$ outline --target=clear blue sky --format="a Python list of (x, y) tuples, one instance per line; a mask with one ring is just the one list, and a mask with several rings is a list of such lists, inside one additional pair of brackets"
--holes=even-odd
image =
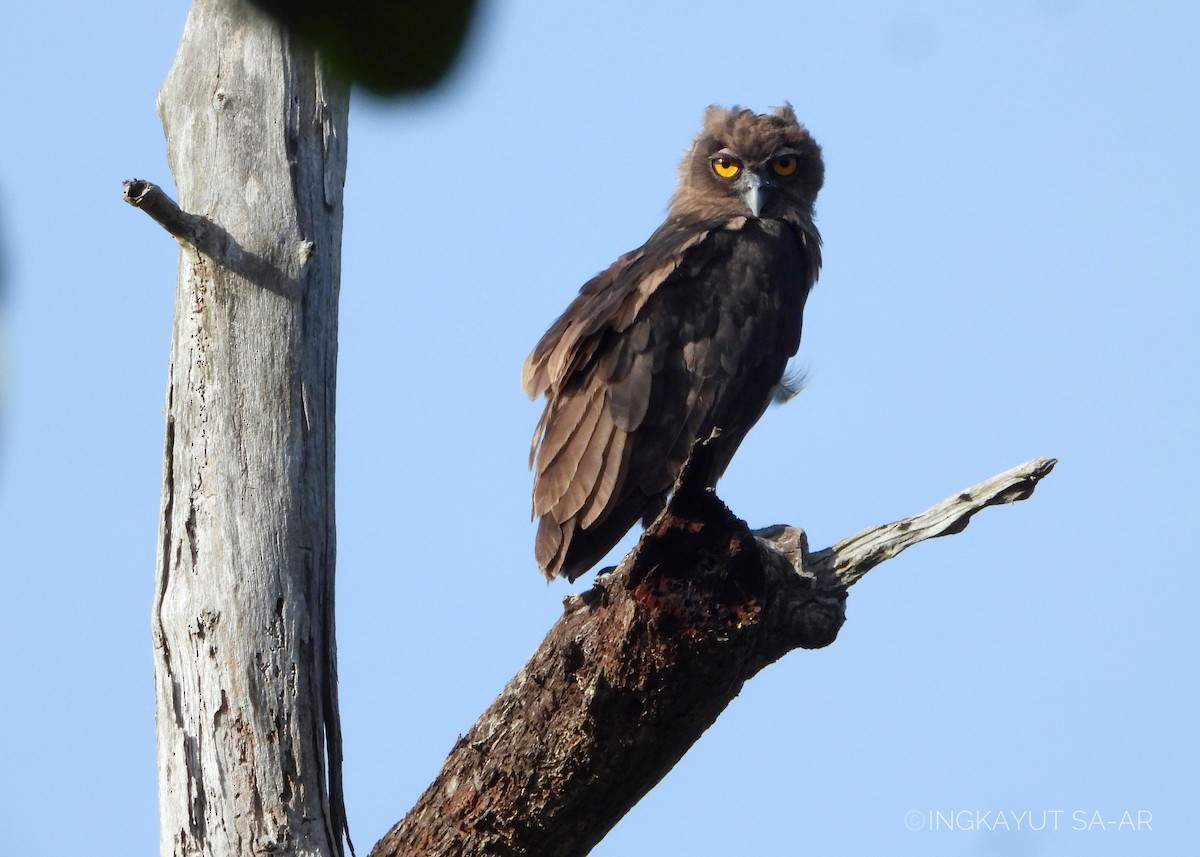
[[(416, 800), (449, 749), (542, 639), (572, 586), (544, 584), (532, 562), (525, 452), (538, 411), (518, 390), (522, 358), (586, 278), (647, 237), (662, 216), (679, 159), (709, 102), (765, 108), (789, 99), (825, 149), (828, 180), (818, 206), (827, 262), (804, 325), (810, 389), (755, 428), (721, 486), (724, 499), (754, 526), (783, 521), (806, 527), (814, 547), (922, 509), (961, 488), (1039, 454), (1061, 462), (1031, 501), (982, 513), (961, 536), (921, 545), (873, 572), (851, 593), (848, 622), (832, 648), (791, 655), (756, 678), (680, 765), (618, 827), (594, 854), (1146, 855), (1187, 853), (1200, 837), (1197, 735), (1197, 319), (1200, 314), (1200, 11), (1194, 2), (1014, 2), (580, 4), (488, 3), (451, 85), (431, 97), (392, 104), (359, 98), (351, 115), (338, 402), (339, 630), (348, 799), (353, 835), (364, 852)], [(157, 844), (150, 612), (176, 245), (119, 198), (122, 179), (142, 176), (171, 187), (154, 101), (184, 22), (186, 4), (140, 1), (123, 4), (31, 4), (1, 29), (0, 237), (4, 255), (4, 389), (0, 412), (0, 566), (3, 570), (0, 855), (153, 854)], [(1027, 812), (1044, 831), (929, 829), (930, 812), (995, 828), (997, 815)], [(1125, 812), (1151, 827), (1115, 829)]]

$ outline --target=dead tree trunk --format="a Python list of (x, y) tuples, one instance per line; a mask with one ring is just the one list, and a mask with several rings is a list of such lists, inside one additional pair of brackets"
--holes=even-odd
[(181, 240), (170, 370), (156, 590), (153, 615), (162, 855), (341, 855), (344, 829), (334, 634), (334, 406), (337, 313), (348, 91), (328, 80), (313, 54), (242, 0), (195, 0), (172, 68), (158, 97), (180, 208), (147, 181), (127, 182), (125, 194)]

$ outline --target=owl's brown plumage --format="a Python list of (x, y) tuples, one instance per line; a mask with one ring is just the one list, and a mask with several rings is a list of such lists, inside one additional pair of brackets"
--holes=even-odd
[(531, 399), (545, 393), (546, 405), (533, 437), (529, 463), (534, 468), (533, 513), (539, 520), (534, 554), (547, 578), (560, 574), (573, 579), (588, 570), (638, 521), (660, 511), (693, 442), (720, 427), (717, 474), (723, 471), (750, 427), (761, 417), (800, 342), (803, 307), (820, 267), (820, 236), (813, 222), (813, 206), (825, 174), (819, 148), (786, 103), (769, 114), (710, 106), (702, 129), (681, 164), (679, 185), (666, 220), (642, 247), (625, 254), (588, 283), (532, 351), (523, 368), (523, 387)]

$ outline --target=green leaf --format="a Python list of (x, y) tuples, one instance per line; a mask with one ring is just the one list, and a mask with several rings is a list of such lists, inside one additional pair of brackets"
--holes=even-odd
[(441, 81), (459, 55), (475, 6), (475, 0), (433, 0), (427, 3), (411, 0), (251, 0), (254, 4), (280, 21), (293, 33), (315, 47), (339, 75), (383, 95), (419, 92), (431, 88)]

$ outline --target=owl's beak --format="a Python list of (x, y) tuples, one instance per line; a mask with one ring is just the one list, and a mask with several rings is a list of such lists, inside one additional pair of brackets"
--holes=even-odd
[(755, 173), (747, 172), (744, 177), (742, 183), (741, 195), (745, 203), (755, 217), (759, 217), (762, 210), (766, 203), (769, 193), (769, 188), (763, 181), (762, 177)]

